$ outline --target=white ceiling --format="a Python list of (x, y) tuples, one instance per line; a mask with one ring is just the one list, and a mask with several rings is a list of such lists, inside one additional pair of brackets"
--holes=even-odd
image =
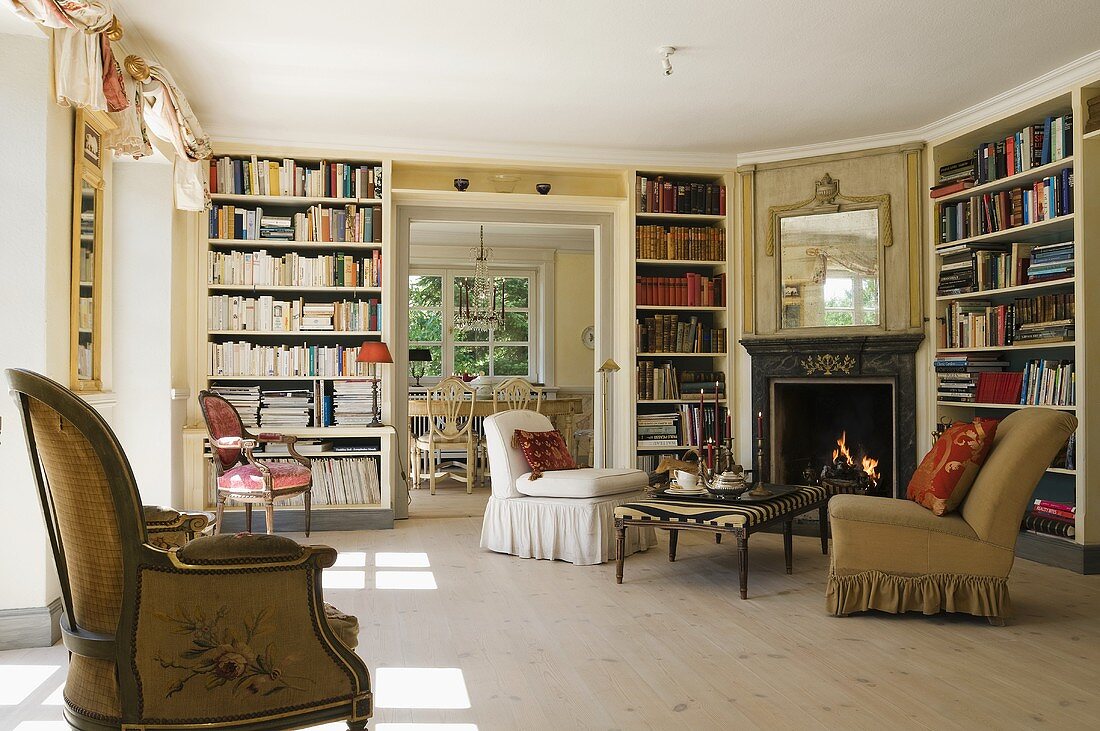
[[(305, 3), (283, 0), (259, 3), (219, 0), (114, 0), (137, 48), (147, 44), (173, 73), (213, 138), (413, 151), (588, 160), (732, 160), (735, 154), (911, 130), (949, 116), (1100, 48), (1100, 17), (1096, 0), (859, 0), (806, 2), (802, 0), (560, 0), (538, 3), (520, 0)], [(662, 76), (657, 47), (677, 45), (672, 77)]]
[[(594, 247), (594, 233), (591, 227), (512, 223), (484, 223), (485, 243), (487, 247), (506, 248), (525, 248), (592, 252)], [(414, 246), (429, 245), (462, 247), (464, 251), (478, 246), (480, 233), (479, 228), (482, 224), (471, 222), (415, 221), (410, 224), (410, 244)]]

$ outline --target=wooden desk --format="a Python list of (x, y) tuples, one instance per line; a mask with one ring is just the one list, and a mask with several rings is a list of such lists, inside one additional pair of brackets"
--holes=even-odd
[[(562, 434), (571, 453), (574, 451), (574, 427), (576, 415), (581, 413), (583, 401), (579, 398), (564, 398), (560, 399), (543, 399), (540, 412), (549, 418), (554, 425)], [(428, 399), (410, 399), (408, 403), (409, 426), (411, 431), (414, 418), (425, 418), (428, 414)], [(490, 400), (474, 400), (473, 416), (480, 427), (480, 420), (494, 413), (494, 403)], [(441, 406), (435, 411), (442, 412)]]

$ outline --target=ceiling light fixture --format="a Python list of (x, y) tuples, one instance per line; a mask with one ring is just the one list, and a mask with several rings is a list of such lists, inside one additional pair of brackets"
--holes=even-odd
[(671, 46), (661, 46), (658, 50), (661, 55), (661, 63), (664, 75), (669, 76), (673, 73), (673, 69), (671, 61), (671, 56), (675, 53), (677, 49)]

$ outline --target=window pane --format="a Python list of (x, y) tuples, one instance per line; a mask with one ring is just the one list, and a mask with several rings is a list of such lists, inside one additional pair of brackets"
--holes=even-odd
[(529, 305), (529, 279), (525, 277), (501, 277), (497, 281), (503, 281), (505, 294), (505, 303), (506, 307), (512, 307), (527, 308)]
[(824, 288), (825, 307), (830, 308), (850, 308), (854, 307), (853, 292), (853, 283), (851, 277), (828, 275)]
[(419, 308), (442, 308), (442, 277), (437, 275), (422, 276), (412, 274), (409, 278), (409, 301), (410, 307)]
[(827, 312), (825, 314), (825, 324), (828, 326), (836, 326), (853, 325), (853, 314), (851, 311), (843, 312)]
[(483, 375), (489, 373), (489, 345), (483, 345), (473, 346), (464, 345), (454, 347), (454, 372), (460, 374), (464, 373), (476, 375)]
[(417, 344), (410, 341), (410, 348), (416, 347), (423, 348), (427, 348), (431, 354), (431, 362), (409, 362), (409, 374), (414, 377), (419, 372), (423, 376), (442, 376), (442, 347), (439, 345), (427, 345)]
[(863, 315), (863, 324), (878, 324), (878, 318), (880, 302), (879, 297), (879, 284), (877, 279), (862, 279)]
[(441, 313), (437, 311), (423, 311), (411, 310), (409, 320), (409, 331), (408, 338), (410, 342), (439, 342), (443, 340)]
[(495, 330), (494, 339), (499, 342), (527, 342), (529, 339), (529, 314), (526, 312), (506, 312), (505, 322), (504, 326)]
[(476, 330), (466, 331), (456, 327), (453, 330), (453, 337), (456, 342), (474, 342), (487, 343), (489, 339), (489, 334), (487, 330)]
[(529, 373), (529, 350), (527, 346), (496, 346), (494, 350), (494, 376), (523, 376)]

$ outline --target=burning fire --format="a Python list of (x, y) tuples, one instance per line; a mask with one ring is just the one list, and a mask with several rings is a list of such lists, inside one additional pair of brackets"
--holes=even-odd
[[(834, 464), (840, 463), (840, 464), (855, 468), (855, 462), (846, 443), (846, 431), (843, 431), (841, 436), (837, 441), (837, 449), (833, 450), (832, 457)], [(877, 469), (880, 460), (864, 456), (860, 460), (860, 466), (862, 470), (870, 479), (876, 485), (881, 477)]]

